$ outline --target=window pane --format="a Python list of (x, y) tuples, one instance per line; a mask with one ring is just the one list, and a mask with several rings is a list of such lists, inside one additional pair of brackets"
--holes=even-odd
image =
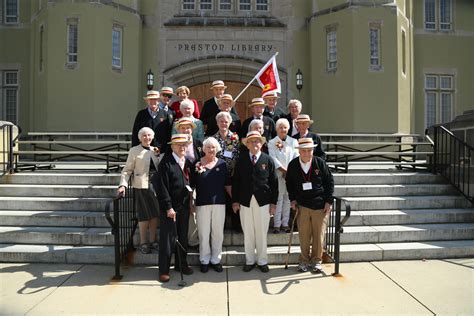
[(14, 71), (8, 71), (10, 72), (5, 72), (5, 85), (18, 85), (18, 72)]
[(220, 0), (220, 5), (219, 9), (222, 10), (231, 10), (231, 0)]
[(256, 10), (259, 11), (268, 11), (268, 0), (256, 0)]
[(17, 123), (17, 114), (16, 116), (17, 110), (17, 89), (6, 89), (5, 92), (5, 112), (6, 120), (15, 123)]
[(78, 51), (77, 47), (78, 35), (78, 25), (74, 22), (75, 23), (68, 24), (68, 63), (76, 63), (77, 61), (77, 51)]
[(440, 115), (441, 113), (440, 122), (441, 123), (449, 122), (451, 119), (452, 96), (452, 94), (450, 93), (441, 93), (441, 107)]
[(331, 31), (327, 33), (327, 47), (328, 51), (327, 53), (328, 65), (328, 69), (333, 69), (337, 67), (337, 40), (336, 31)]
[(6, 22), (9, 23), (17, 23), (18, 21), (18, 0), (6, 0), (5, 7), (5, 14)]
[(452, 23), (451, 14), (451, 0), (440, 0), (440, 29), (443, 30), (450, 30), (451, 28), (451, 21)]
[(203, 10), (212, 10), (212, 0), (201, 0), (200, 5), (200, 9)]
[(432, 126), (432, 125), (436, 124), (436, 93), (432, 92), (427, 92), (426, 95), (426, 127)]
[(183, 9), (186, 10), (194, 10), (195, 8), (195, 0), (183, 0)]
[(114, 29), (113, 31), (112, 44), (112, 65), (116, 67), (121, 67), (121, 47), (122, 43), (121, 42), (121, 38), (122, 30), (118, 29)]
[(239, 10), (246, 11), (250, 11), (251, 9), (251, 0), (239, 0)]
[(427, 75), (425, 79), (425, 85), (426, 89), (436, 89), (437, 87), (437, 76), (431, 76)]
[(369, 32), (370, 48), (370, 64), (373, 65), (378, 65), (380, 64), (379, 51), (379, 40), (380, 30), (376, 28), (372, 28)]
[(435, 0), (425, 0), (425, 27), (427, 29), (436, 29), (436, 21), (435, 4)]
[(444, 89), (451, 90), (453, 86), (452, 83), (452, 77), (450, 76), (441, 76), (440, 79), (440, 89)]

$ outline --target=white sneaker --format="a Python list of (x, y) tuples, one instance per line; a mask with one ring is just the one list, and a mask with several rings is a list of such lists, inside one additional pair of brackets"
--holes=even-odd
[(322, 273), (323, 271), (323, 269), (320, 263), (314, 263), (310, 264), (310, 267), (309, 267), (312, 273)]
[(306, 272), (308, 271), (308, 267), (307, 264), (301, 263), (300, 263), (297, 268), (297, 271), (300, 272)]

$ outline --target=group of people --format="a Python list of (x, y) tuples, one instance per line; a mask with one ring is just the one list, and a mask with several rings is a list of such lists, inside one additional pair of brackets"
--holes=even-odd
[[(190, 275), (194, 272), (187, 262), (187, 247), (199, 245), (200, 272), (206, 273), (210, 268), (218, 272), (223, 272), (221, 261), (226, 213), (234, 230), (243, 232), (246, 263), (242, 269), (247, 272), (256, 267), (263, 272), (268, 272), (267, 237), (271, 217), (273, 217), (272, 233), (290, 232), (290, 208), (296, 210), (301, 252), (298, 271), (322, 272), (321, 266), (325, 229), (332, 206), (334, 185), (332, 176), (326, 164), (321, 138), (308, 130), (313, 122), (309, 116), (301, 113), (302, 105), (299, 100), (290, 100), (287, 115), (277, 107), (278, 97), (276, 93), (253, 99), (249, 105), (252, 116), (242, 122), (234, 108), (233, 96), (225, 93), (226, 86), (222, 80), (215, 80), (211, 86), (214, 97), (205, 102), (200, 112), (196, 100), (189, 99), (190, 89), (184, 86), (177, 88), (178, 101), (170, 103), (175, 91), (169, 87), (164, 87), (157, 91), (148, 91), (144, 99), (149, 106), (137, 113), (133, 127), (131, 149), (121, 175), (120, 184), (117, 193), (123, 195), (127, 186), (133, 186), (140, 234), (139, 250), (146, 255), (154, 249), (159, 252), (159, 278), (162, 283), (170, 280), (171, 255), (175, 252), (174, 270)], [(159, 240), (156, 234), (158, 225), (160, 229)]]

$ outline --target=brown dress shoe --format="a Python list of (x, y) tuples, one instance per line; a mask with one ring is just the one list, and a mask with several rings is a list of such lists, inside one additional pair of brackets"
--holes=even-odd
[(170, 276), (167, 274), (161, 274), (159, 277), (159, 281), (163, 283), (165, 283), (169, 281), (170, 280)]

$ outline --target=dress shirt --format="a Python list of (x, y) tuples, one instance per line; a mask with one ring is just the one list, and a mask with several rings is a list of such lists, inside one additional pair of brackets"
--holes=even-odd
[(164, 110), (167, 111), (168, 111), (168, 105), (166, 105), (160, 102), (159, 104), (159, 108)]
[(185, 157), (181, 158), (173, 152), (172, 155), (177, 163), (178, 163), (182, 170), (184, 169), (185, 161)]
[(194, 144), (191, 142), (187, 147), (185, 157), (192, 162), (195, 160), (194, 151)]
[(150, 107), (147, 108), (148, 112), (153, 119), (155, 119), (158, 114), (158, 111), (152, 111)]
[(301, 160), (301, 157), (299, 160), (302, 170), (303, 168), (304, 173), (308, 173), (309, 169), (310, 169), (312, 161), (310, 160), (309, 162), (305, 163)]
[[(259, 152), (255, 154), (256, 158), (255, 163), (257, 162), (261, 155), (261, 151), (259, 151)], [(249, 153), (250, 159), (253, 163), (252, 157), (254, 155), (250, 153), (250, 150)]]

